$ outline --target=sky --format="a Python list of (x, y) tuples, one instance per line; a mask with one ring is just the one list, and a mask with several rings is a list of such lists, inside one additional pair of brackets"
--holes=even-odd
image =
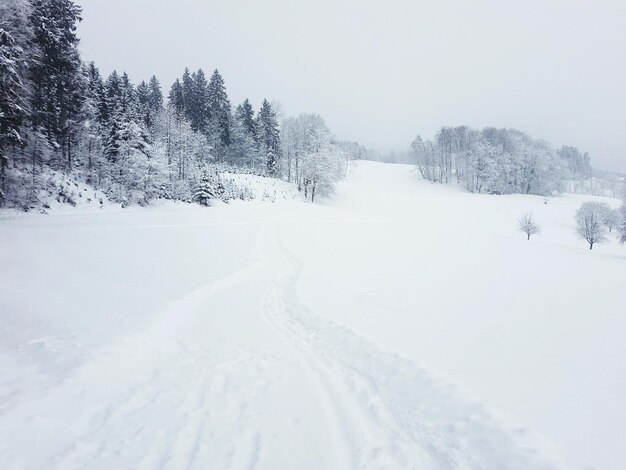
[(567, 143), (591, 154), (594, 168), (626, 172), (626, 0), (427, 1), (367, 0), (335, 0), (281, 1), (258, 0), (76, 0), (83, 8), (83, 21), (79, 28), (83, 58), (98, 63), (103, 73), (126, 70), (135, 83), (156, 74), (166, 92), (185, 67), (204, 70), (209, 75), (216, 67), (222, 73), (233, 105), (248, 97), (257, 108), (264, 97), (281, 103), (284, 116), (313, 111), (322, 115), (334, 134), (342, 140), (354, 140), (378, 150), (406, 150), (416, 135), (431, 139), (441, 125), (513, 127), (549, 141), (556, 147)]

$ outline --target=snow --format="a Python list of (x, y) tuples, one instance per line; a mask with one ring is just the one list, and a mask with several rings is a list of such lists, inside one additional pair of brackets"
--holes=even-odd
[[(624, 374), (626, 315), (626, 249), (612, 240), (591, 250), (575, 236), (573, 213), (584, 200), (616, 200), (567, 195), (552, 198), (478, 195), (421, 181), (410, 166), (360, 162), (339, 185), (337, 195), (319, 205), (290, 200), (240, 202), (206, 208), (184, 204), (0, 219), (0, 467), (16, 469), (47, 468), (474, 468), (478, 469), (575, 468), (619, 469), (626, 460), (626, 380)], [(530, 211), (543, 231), (529, 240), (516, 230), (518, 218)]]

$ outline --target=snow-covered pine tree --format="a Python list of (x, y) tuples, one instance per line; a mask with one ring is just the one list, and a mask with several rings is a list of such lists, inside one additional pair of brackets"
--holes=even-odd
[(277, 120), (276, 114), (268, 101), (264, 99), (257, 118), (257, 132), (259, 144), (259, 150), (266, 161), (266, 170), (269, 176), (276, 176), (278, 173), (281, 147), (280, 142), (280, 132)]
[(80, 124), (77, 120), (80, 111), (82, 100), (81, 60), (78, 51), (78, 38), (76, 34), (76, 27), (81, 18), (81, 8), (70, 0), (31, 0), (32, 8), (30, 20), (33, 30), (33, 44), (37, 51), (37, 60), (32, 62), (29, 68), (29, 78), (33, 88), (31, 107), (33, 112), (32, 119), (33, 128), (37, 131), (41, 130), (62, 160), (61, 165), (70, 171), (72, 167), (73, 150)]
[(192, 106), (190, 123), (193, 130), (197, 132), (206, 132), (209, 118), (208, 101), (208, 83), (202, 69), (197, 69), (199, 70), (192, 75)]
[(107, 79), (104, 88), (104, 103), (102, 116), (104, 123), (104, 153), (110, 163), (114, 163), (117, 159), (119, 155), (121, 143), (121, 134), (123, 115), (120, 102), (122, 93), (120, 77), (116, 71), (113, 71)]
[(231, 106), (227, 94), (223, 78), (217, 69), (213, 73), (210, 79), (207, 90), (207, 94), (209, 117), (211, 124), (210, 128), (217, 133), (217, 140), (221, 145), (222, 149), (216, 149), (223, 155), (225, 150), (230, 144)]
[(235, 114), (231, 127), (231, 143), (227, 150), (227, 160), (233, 164), (251, 169), (258, 169), (257, 155), (258, 156), (256, 143), (252, 134), (248, 132), (245, 123), (241, 113), (241, 105), (239, 105)]
[(153, 133), (157, 114), (162, 110), (162, 96), (158, 80), (153, 76), (148, 84), (143, 80), (136, 88), (136, 107), (143, 124), (150, 137), (150, 142), (154, 138)]
[(163, 95), (160, 83), (156, 76), (153, 75), (150, 79), (148, 85), (148, 102), (151, 112), (155, 115), (162, 110), (163, 106)]
[(26, 106), (25, 87), (19, 68), (19, 62), (22, 58), (22, 49), (18, 46), (13, 38), (7, 31), (0, 29), (0, 207), (4, 204), (7, 191), (6, 176), (8, 164), (8, 146), (20, 146), (24, 144), (21, 134), (21, 129), (26, 117)]
[(193, 109), (195, 100), (194, 97), (193, 80), (190, 72), (188, 68), (185, 68), (181, 80), (183, 103), (184, 115), (190, 123), (193, 121)]
[(149, 128), (152, 124), (152, 117), (150, 108), (149, 103), (149, 91), (148, 86), (146, 82), (142, 80), (136, 87), (136, 95), (138, 106), (138, 110), (140, 115), (143, 120), (144, 124)]
[[(80, 135), (80, 152), (83, 158), (86, 158), (85, 167), (87, 182), (91, 184), (98, 184), (104, 175), (103, 172), (105, 169), (101, 158), (103, 151), (102, 144), (104, 136), (104, 127), (105, 123), (103, 114), (106, 110), (104, 86), (100, 72), (93, 62), (83, 67), (83, 72), (85, 85), (83, 102), (81, 110), (81, 120), (83, 123), (83, 129)], [(93, 177), (97, 174), (97, 178)]]
[(184, 102), (183, 90), (182, 85), (179, 79), (175, 79), (177, 80), (172, 84), (168, 97), (169, 104), (174, 111), (178, 116), (183, 116), (185, 107)]
[(213, 173), (208, 169), (204, 169), (201, 177), (193, 197), (194, 200), (202, 205), (207, 206), (209, 205), (211, 200), (218, 199), (223, 195), (224, 191), (223, 186), (219, 180), (219, 176)]
[(153, 75), (150, 79), (147, 85), (147, 101), (145, 105), (146, 119), (146, 127), (149, 134), (151, 143), (156, 139), (155, 130), (158, 117), (163, 111), (163, 96), (158, 79)]
[(246, 98), (242, 104), (237, 107), (236, 114), (237, 119), (241, 122), (245, 131), (255, 139), (256, 139), (257, 135), (257, 124), (254, 115), (254, 111), (252, 106), (247, 98)]

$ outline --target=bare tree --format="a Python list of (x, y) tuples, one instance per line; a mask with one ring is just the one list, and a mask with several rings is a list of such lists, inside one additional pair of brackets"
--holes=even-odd
[(528, 241), (532, 235), (539, 234), (541, 233), (541, 229), (539, 225), (534, 222), (531, 211), (520, 218), (518, 222), (518, 231), (525, 233), (527, 236)]
[(602, 203), (588, 201), (582, 204), (576, 213), (575, 217), (577, 226), (576, 231), (579, 238), (584, 239), (589, 243), (589, 249), (592, 250), (594, 244), (606, 241), (606, 228), (603, 220), (606, 209)]

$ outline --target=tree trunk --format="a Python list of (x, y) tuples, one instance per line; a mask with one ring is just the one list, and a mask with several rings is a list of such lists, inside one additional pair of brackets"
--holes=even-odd
[(71, 140), (69, 135), (68, 134), (67, 143), (68, 163), (68, 174), (71, 173), (72, 169), (73, 162), (72, 161), (72, 153)]

